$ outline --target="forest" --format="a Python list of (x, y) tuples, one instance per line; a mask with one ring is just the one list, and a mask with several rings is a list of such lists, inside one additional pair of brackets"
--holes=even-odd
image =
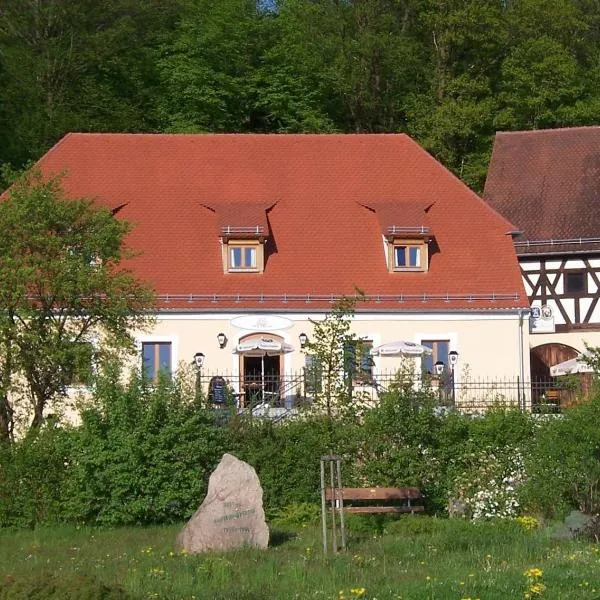
[(19, 169), (36, 160), (67, 132), (235, 132), (282, 133), (337, 132), (367, 133), (402, 132), (410, 135), (474, 189), (481, 192), (495, 131), (551, 128), (597, 124), (600, 120), (600, 0), (0, 0), (0, 163)]

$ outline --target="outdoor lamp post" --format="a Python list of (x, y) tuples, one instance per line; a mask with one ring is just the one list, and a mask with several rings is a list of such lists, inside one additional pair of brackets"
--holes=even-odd
[(196, 371), (195, 388), (195, 398), (196, 402), (199, 402), (201, 395), (201, 373), (204, 362), (205, 356), (202, 352), (198, 352), (194, 354), (194, 359), (193, 363), (195, 367)]
[(442, 378), (444, 371), (445, 366), (443, 361), (437, 360), (434, 365), (434, 372), (437, 377), (438, 381), (438, 400), (441, 406), (442, 400)]
[(453, 350), (448, 353), (448, 361), (450, 366), (450, 370), (452, 391), (452, 401), (454, 406), (455, 400), (455, 368), (458, 362), (459, 355), (456, 350)]

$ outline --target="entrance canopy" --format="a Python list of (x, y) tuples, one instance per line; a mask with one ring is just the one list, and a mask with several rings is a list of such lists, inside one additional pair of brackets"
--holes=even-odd
[(373, 348), (370, 352), (372, 356), (407, 356), (420, 357), (420, 356), (433, 353), (431, 349), (425, 346), (416, 343), (405, 341), (393, 341)]
[(272, 338), (263, 337), (240, 342), (232, 352), (236, 354), (246, 356), (255, 356), (259, 357), (263, 356), (275, 356), (292, 352), (295, 349), (289, 344)]
[(586, 353), (582, 353), (578, 357), (567, 360), (550, 367), (550, 376), (560, 376), (575, 373), (591, 373), (595, 370), (585, 361), (590, 356)]

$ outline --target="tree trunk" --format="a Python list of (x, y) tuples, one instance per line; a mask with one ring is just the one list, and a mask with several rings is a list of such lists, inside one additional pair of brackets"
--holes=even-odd
[(14, 423), (13, 419), (14, 415), (13, 409), (10, 405), (7, 394), (3, 394), (0, 398), (0, 443), (7, 442), (11, 442), (13, 438), (13, 429)]

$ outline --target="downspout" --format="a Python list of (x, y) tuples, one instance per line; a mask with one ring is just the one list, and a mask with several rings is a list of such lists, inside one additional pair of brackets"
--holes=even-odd
[(525, 395), (524, 393), (525, 387), (524, 352), (523, 346), (524, 342), (524, 335), (523, 330), (524, 320), (524, 316), (530, 314), (530, 309), (518, 309), (519, 323), (519, 338), (518, 342), (519, 348), (519, 371), (520, 375), (519, 396), (519, 403), (521, 410), (525, 410)]

